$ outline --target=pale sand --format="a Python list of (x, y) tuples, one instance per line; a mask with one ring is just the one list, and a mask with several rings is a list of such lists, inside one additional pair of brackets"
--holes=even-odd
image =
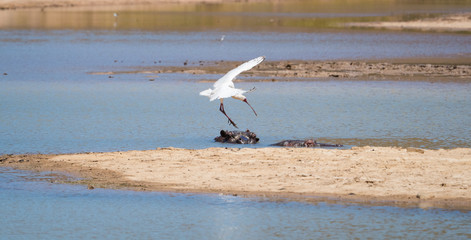
[(346, 26), (353, 27), (382, 28), (386, 29), (399, 30), (411, 30), (434, 31), (471, 31), (471, 13), (464, 13), (458, 14), (448, 15), (443, 17), (422, 19), (415, 21), (408, 21), (386, 22), (379, 22), (357, 23), (350, 23)]
[(57, 155), (5, 155), (0, 157), (0, 166), (10, 166), (23, 169), (43, 171), (63, 171), (88, 178), (79, 182), (97, 187), (119, 188), (139, 190), (210, 193), (283, 197), (303, 201), (310, 201), (316, 196), (326, 199), (338, 199), (357, 202), (377, 203), (389, 205), (429, 207), (439, 207), (471, 210), (471, 149), (433, 150), (391, 148), (387, 147), (356, 147), (349, 150), (330, 149), (270, 148), (251, 149), (247, 148), (213, 148), (198, 150), (167, 148), (144, 151), (138, 151)]

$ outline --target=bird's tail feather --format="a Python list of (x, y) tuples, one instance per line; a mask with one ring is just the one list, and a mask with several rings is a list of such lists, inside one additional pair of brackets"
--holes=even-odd
[(200, 94), (201, 96), (205, 96), (210, 97), (211, 93), (212, 93), (212, 89), (206, 89), (208, 90), (201, 91)]

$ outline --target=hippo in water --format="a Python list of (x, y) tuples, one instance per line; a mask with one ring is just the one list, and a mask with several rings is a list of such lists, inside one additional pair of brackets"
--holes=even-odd
[(256, 144), (259, 140), (259, 138), (257, 138), (255, 133), (251, 132), (250, 130), (242, 131), (237, 131), (221, 130), (220, 132), (220, 136), (216, 137), (214, 140), (217, 142), (225, 143), (242, 144)]
[(275, 146), (292, 147), (343, 147), (343, 145), (337, 144), (333, 144), (319, 143), (312, 139), (307, 139), (309, 140), (284, 140), (280, 142), (273, 144), (271, 144), (271, 146)]

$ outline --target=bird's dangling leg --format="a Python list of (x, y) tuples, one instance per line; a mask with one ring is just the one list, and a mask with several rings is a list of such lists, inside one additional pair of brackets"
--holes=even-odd
[(221, 98), (220, 110), (228, 119), (229, 123), (232, 124), (235, 128), (239, 128), (237, 126), (226, 113), (225, 114), (223, 103)]
[(256, 112), (253, 108), (248, 102), (247, 99), (242, 100), (249, 105), (249, 106), (253, 111), (256, 116), (258, 116)]

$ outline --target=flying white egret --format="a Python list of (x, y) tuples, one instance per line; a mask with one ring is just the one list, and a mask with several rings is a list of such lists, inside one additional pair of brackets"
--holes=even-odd
[(263, 56), (253, 59), (242, 64), (236, 68), (231, 70), (213, 84), (214, 89), (208, 89), (200, 92), (200, 95), (209, 97), (210, 101), (212, 101), (216, 99), (220, 99), (220, 111), (227, 117), (230, 124), (237, 128), (237, 126), (225, 112), (224, 110), (223, 99), (231, 97), (235, 99), (240, 100), (248, 104), (253, 111), (256, 116), (258, 115), (253, 108), (248, 102), (246, 97), (243, 94), (254, 90), (254, 88), (248, 91), (240, 89), (235, 89), (233, 81), (236, 76), (243, 72), (251, 69), (255, 66), (261, 63), (266, 58)]

